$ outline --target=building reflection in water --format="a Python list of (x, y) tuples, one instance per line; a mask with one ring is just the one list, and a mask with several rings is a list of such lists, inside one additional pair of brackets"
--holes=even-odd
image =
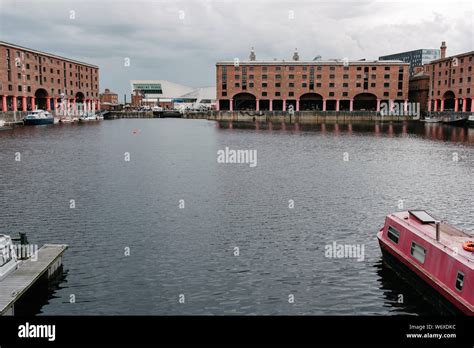
[(426, 124), (419, 122), (397, 122), (371, 123), (328, 123), (314, 124), (286, 123), (282, 122), (278, 123), (254, 122), (239, 122), (217, 121), (219, 129), (251, 129), (264, 132), (267, 131), (278, 133), (279, 131), (296, 133), (303, 132), (312, 132), (337, 136), (342, 135), (374, 135), (377, 137), (401, 137), (409, 135), (415, 135), (425, 139), (432, 140), (459, 143), (470, 145), (474, 144), (474, 128), (457, 127), (440, 124)]

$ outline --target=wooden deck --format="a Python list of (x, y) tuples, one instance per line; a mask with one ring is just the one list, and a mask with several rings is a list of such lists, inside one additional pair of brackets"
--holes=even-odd
[(32, 285), (44, 277), (50, 278), (62, 264), (62, 257), (68, 245), (46, 244), (38, 250), (36, 261), (32, 259), (24, 260), (19, 268), (0, 282), (0, 315), (14, 315), (14, 303), (23, 296)]

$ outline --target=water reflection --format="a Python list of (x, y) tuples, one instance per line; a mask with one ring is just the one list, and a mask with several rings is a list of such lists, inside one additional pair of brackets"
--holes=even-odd
[(57, 292), (66, 287), (68, 271), (61, 268), (56, 276), (48, 281), (44, 280), (39, 281), (31, 288), (27, 292), (15, 305), (15, 316), (34, 316), (42, 313), (43, 306), (47, 305), (53, 299), (58, 298)]
[(386, 260), (382, 258), (374, 265), (377, 274), (379, 283), (385, 299), (385, 307), (389, 308), (389, 312), (396, 314), (431, 315), (451, 315), (460, 314), (448, 303), (425, 284), (405, 270), (400, 270)]
[(474, 144), (474, 128), (457, 127), (441, 124), (426, 124), (418, 122), (397, 122), (375, 123), (336, 123), (306, 124), (294, 123), (290, 124), (282, 122), (240, 122), (218, 121), (218, 127), (222, 129), (253, 129), (259, 131), (278, 131), (296, 133), (303, 132), (318, 132), (322, 134), (330, 134), (334, 136), (347, 135), (360, 135), (369, 134), (378, 137), (400, 137), (414, 135), (424, 139), (466, 144), (470, 145)]

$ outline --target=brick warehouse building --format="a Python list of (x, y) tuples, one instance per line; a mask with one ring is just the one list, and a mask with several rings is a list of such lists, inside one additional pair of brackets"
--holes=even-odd
[(456, 112), (474, 112), (474, 104), (472, 101), (474, 90), (473, 72), (474, 58), (474, 51), (463, 53), (449, 57), (445, 57), (446, 44), (443, 41), (442, 45), (441, 58), (423, 66), (426, 74), (430, 76), (429, 89), (428, 111), (435, 112), (453, 111)]
[(80, 104), (87, 110), (100, 108), (99, 97), (99, 68), (94, 65), (74, 60), (0, 41), (0, 103), (1, 111), (26, 111), (38, 108), (49, 110), (57, 110), (61, 101), (62, 93), (68, 107), (76, 108)]
[(113, 110), (117, 109), (119, 105), (118, 100), (118, 94), (113, 92), (106, 88), (104, 92), (99, 95), (100, 104), (102, 109), (105, 110)]
[(409, 100), (412, 102), (418, 102), (420, 105), (420, 110), (422, 114), (426, 113), (428, 105), (429, 95), (430, 77), (424, 70), (423, 66), (418, 66), (414, 68), (414, 73), (409, 82)]
[(216, 62), (217, 104), (217, 110), (263, 110), (274, 111), (279, 110), (286, 111), (291, 104), (295, 111), (315, 110), (328, 111), (348, 111), (363, 110), (380, 111), (381, 102), (393, 101), (407, 105), (408, 99), (409, 63), (398, 61), (346, 61), (340, 60), (318, 61), (299, 61), (296, 52), (293, 61), (257, 61), (252, 50), (250, 61), (242, 61), (235, 65), (233, 61)]

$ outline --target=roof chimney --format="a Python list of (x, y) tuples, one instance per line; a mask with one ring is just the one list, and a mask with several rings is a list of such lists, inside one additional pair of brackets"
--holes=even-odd
[(252, 61), (255, 61), (256, 59), (256, 55), (254, 49), (254, 47), (252, 47), (249, 58), (251, 62)]
[(299, 55), (297, 51), (297, 48), (295, 48), (295, 51), (293, 56), (293, 60), (295, 61), (299, 61)]
[(441, 58), (445, 58), (446, 56), (446, 48), (447, 50), (446, 42), (444, 41), (442, 41), (440, 49)]

